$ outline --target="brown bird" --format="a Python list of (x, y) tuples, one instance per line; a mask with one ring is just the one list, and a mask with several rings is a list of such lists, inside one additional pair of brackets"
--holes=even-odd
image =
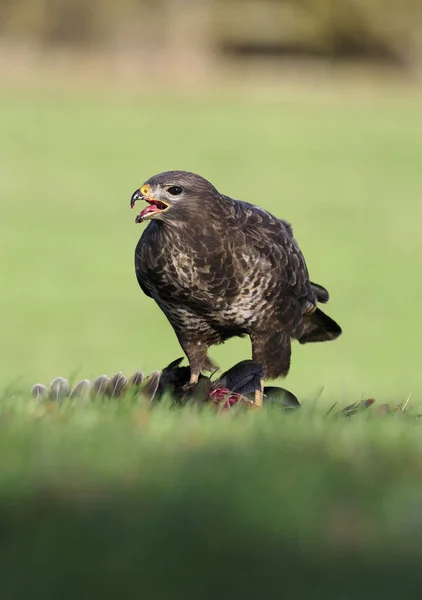
[[(332, 340), (341, 335), (341, 328), (317, 307), (318, 302), (327, 303), (329, 295), (326, 289), (310, 281), (305, 260), (294, 237), (291, 225), (257, 206), (222, 195), (209, 181), (198, 175), (184, 171), (169, 171), (151, 177), (132, 195), (131, 206), (141, 199), (148, 204), (135, 219), (137, 223), (150, 220), (137, 245), (135, 253), (136, 276), (144, 293), (153, 298), (169, 320), (189, 361), (192, 385), (196, 384), (202, 370), (214, 370), (215, 366), (206, 353), (211, 345), (222, 343), (233, 336), (250, 335), (253, 360), (262, 366), (264, 377), (270, 379), (286, 376), (290, 368), (291, 340), (296, 339), (301, 343)], [(260, 393), (256, 397), (256, 403), (262, 404), (263, 380)]]

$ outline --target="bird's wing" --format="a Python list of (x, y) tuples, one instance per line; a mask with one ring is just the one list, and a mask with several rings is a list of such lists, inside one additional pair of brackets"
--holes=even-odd
[(266, 211), (248, 203), (234, 200), (233, 209), (234, 218), (236, 225), (236, 243), (240, 242), (246, 250), (254, 255), (255, 260), (263, 262), (267, 267), (262, 271), (268, 271), (269, 266), (277, 280), (279, 290), (301, 300), (306, 299), (313, 303), (318, 295), (317, 290), (312, 288), (305, 259), (294, 237), (291, 225), (285, 221), (278, 219)]

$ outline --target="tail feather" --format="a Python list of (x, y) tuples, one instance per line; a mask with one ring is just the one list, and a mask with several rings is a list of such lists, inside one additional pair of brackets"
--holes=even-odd
[(302, 344), (316, 342), (320, 342), (333, 340), (341, 336), (342, 330), (338, 324), (321, 310), (317, 308), (314, 313), (304, 316), (304, 323), (305, 327), (304, 332), (298, 341)]

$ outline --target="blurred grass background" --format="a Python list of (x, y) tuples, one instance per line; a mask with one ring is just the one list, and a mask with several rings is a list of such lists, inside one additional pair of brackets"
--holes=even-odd
[[(312, 278), (328, 287), (333, 297), (327, 310), (344, 327), (344, 334), (336, 343), (295, 346), (288, 386), (301, 396), (313, 396), (322, 385), (329, 402), (335, 395), (354, 400), (362, 394), (380, 395), (386, 402), (422, 392), (422, 375), (419, 366), (419, 333), (413, 310), (422, 291), (419, 273), (422, 245), (419, 235), (422, 137), (422, 106), (420, 98), (386, 94), (385, 88), (363, 99), (346, 93), (319, 95), (260, 91), (256, 94), (230, 90), (177, 95), (164, 87), (159, 92), (112, 93), (49, 88), (33, 90), (3, 89), (0, 100), (1, 136), (0, 140), (2, 216), (0, 224), (2, 289), (1, 331), (3, 335), (1, 383), (8, 384), (16, 379), (29, 385), (37, 380), (47, 382), (57, 374), (93, 377), (105, 372), (159, 369), (181, 354), (175, 335), (154, 302), (143, 295), (136, 282), (133, 265), (133, 251), (144, 226), (136, 225), (128, 204), (131, 193), (152, 174), (175, 167), (200, 172), (225, 193), (256, 203), (291, 221), (306, 258)], [(211, 352), (223, 368), (251, 355), (249, 340), (232, 340)]]
[[(153, 302), (143, 296), (135, 281), (132, 253), (144, 226), (135, 226), (127, 201), (133, 190), (154, 173), (175, 168), (196, 171), (210, 179), (222, 192), (259, 204), (291, 222), (314, 279), (328, 287), (333, 297), (328, 312), (341, 323), (345, 333), (336, 343), (295, 348), (288, 384), (301, 397), (312, 397), (324, 385), (324, 398), (354, 399), (362, 394), (380, 395), (388, 401), (420, 393), (422, 383), (418, 354), (418, 328), (411, 308), (420, 294), (419, 194), (422, 182), (419, 157), (422, 149), (422, 107), (419, 77), (422, 52), (422, 17), (419, 3), (348, 0), (255, 1), (125, 0), (121, 3), (54, 0), (0, 1), (0, 189), (2, 201), (0, 272), (3, 284), (0, 320), (2, 339), (0, 385), (18, 381), (23, 386), (61, 374), (93, 377), (103, 372), (160, 369), (181, 353), (173, 332)], [(249, 341), (232, 341), (211, 352), (224, 369), (250, 354)]]
[[(421, 439), (417, 417), (422, 390), (418, 312), (422, 243), (420, 234), (422, 171), (421, 9), (419, 1), (307, 0), (122, 1), (118, 3), (54, 0), (0, 1), (0, 333), (0, 541), (1, 587), (5, 598), (95, 597), (226, 597), (361, 598), (412, 596), (420, 586)], [(174, 168), (198, 171), (225, 193), (258, 204), (291, 221), (314, 280), (331, 290), (328, 312), (342, 325), (345, 334), (335, 343), (294, 347), (292, 369), (285, 384), (304, 404), (299, 414), (262, 413), (213, 415), (194, 411), (149, 410), (139, 401), (41, 403), (26, 396), (34, 381), (48, 382), (58, 374), (93, 378), (101, 373), (159, 370), (181, 353), (174, 334), (157, 307), (137, 288), (132, 253), (145, 225), (136, 225), (128, 202), (133, 191), (152, 174)], [(223, 369), (250, 355), (248, 340), (233, 340), (211, 351)], [(363, 396), (375, 396), (375, 408), (350, 420), (333, 417), (336, 409)], [(407, 412), (375, 417), (380, 402), (398, 403), (412, 393)], [(340, 404), (327, 419), (323, 417), (334, 400)]]
[[(422, 16), (419, 3), (348, 0), (255, 1), (125, 0), (121, 3), (54, 0), (0, 1), (0, 188), (3, 210), (0, 228), (2, 289), (0, 323), (3, 336), (0, 385), (16, 381), (25, 386), (60, 374), (93, 377), (103, 372), (159, 369), (181, 354), (175, 336), (157, 307), (137, 287), (133, 266), (133, 251), (144, 226), (135, 226), (127, 201), (134, 189), (154, 173), (175, 168), (196, 171), (210, 179), (222, 192), (259, 204), (291, 222), (314, 279), (330, 289), (332, 300), (327, 311), (342, 324), (345, 333), (336, 343), (295, 347), (288, 385), (301, 397), (312, 396), (325, 385), (324, 397), (353, 400), (362, 394), (381, 395), (388, 401), (420, 393), (422, 382), (418, 353), (419, 335), (412, 309), (422, 291), (418, 276), (422, 248), (419, 235), (422, 134), (422, 103), (418, 77), (422, 56)], [(223, 368), (250, 355), (249, 341), (231, 341), (211, 352)]]

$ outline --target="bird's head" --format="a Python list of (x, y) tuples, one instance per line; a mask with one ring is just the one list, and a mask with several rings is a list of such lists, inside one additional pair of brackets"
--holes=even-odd
[(192, 214), (201, 210), (203, 203), (208, 199), (219, 198), (220, 195), (213, 185), (201, 176), (185, 171), (169, 171), (154, 176), (149, 179), (137, 190), (132, 195), (130, 204), (132, 209), (138, 200), (147, 201), (147, 206), (138, 214), (135, 220), (138, 223), (151, 219), (156, 219), (164, 221), (179, 220), (186, 220), (191, 218)]

